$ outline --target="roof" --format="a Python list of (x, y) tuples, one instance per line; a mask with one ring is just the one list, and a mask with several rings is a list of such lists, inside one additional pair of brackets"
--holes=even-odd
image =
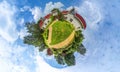
[(85, 30), (86, 26), (86, 23), (82, 16), (77, 13), (75, 13), (75, 15), (80, 21), (81, 23), (82, 21), (82, 25)]
[(62, 14), (68, 14), (69, 11), (62, 11)]
[[(85, 30), (86, 26), (86, 23), (82, 16), (77, 13), (75, 13), (75, 17), (82, 23), (82, 26)], [(44, 22), (44, 20), (40, 20), (39, 23), (40, 28), (41, 28)], [(49, 14), (45, 16), (44, 19), (49, 19), (51, 15), (52, 14)], [(65, 14), (63, 15), (68, 14), (69, 11), (62, 11), (62, 14)]]
[(40, 28), (41, 28), (43, 24), (43, 20), (40, 20), (39, 23)]
[(45, 19), (49, 19), (51, 15), (52, 14), (49, 14), (44, 17)]
[[(44, 20), (40, 20), (39, 23), (40, 29), (42, 27)], [(52, 14), (49, 14), (45, 16), (44, 19), (49, 19), (51, 15)]]

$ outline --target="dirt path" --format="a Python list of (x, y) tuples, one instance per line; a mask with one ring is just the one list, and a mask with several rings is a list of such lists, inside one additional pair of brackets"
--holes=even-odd
[(68, 45), (69, 44), (70, 44), (74, 37), (75, 33), (75, 31), (73, 31), (69, 37), (65, 40), (64, 41), (54, 45), (49, 45), (50, 48), (57, 48), (55, 49), (61, 48)]
[(48, 44), (52, 43), (51, 42), (52, 34), (52, 27), (50, 25), (49, 30), (48, 40)]
[(57, 20), (53, 22), (52, 23), (49, 27), (48, 30), (49, 28), (49, 33), (47, 42), (48, 42), (49, 45), (51, 43), (52, 33), (52, 26)]
[(70, 44), (74, 37), (75, 33), (75, 31), (74, 31), (70, 34), (68, 38), (63, 41), (59, 43), (54, 45), (50, 45), (52, 38), (51, 40), (52, 36), (52, 26), (57, 20), (53, 22), (49, 27), (49, 34), (47, 42), (48, 42), (48, 46), (51, 48), (55, 48), (58, 49), (68, 45), (69, 44)]

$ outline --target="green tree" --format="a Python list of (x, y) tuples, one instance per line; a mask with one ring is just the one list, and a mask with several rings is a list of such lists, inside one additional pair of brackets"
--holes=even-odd
[(46, 48), (45, 47), (44, 41), (42, 36), (43, 30), (39, 28), (39, 24), (34, 22), (28, 23), (30, 22), (26, 23), (26, 25), (25, 25), (27, 29), (27, 31), (29, 34), (28, 35), (24, 37), (24, 43), (30, 45), (32, 45), (36, 47), (39, 47), (39, 50), (42, 51)]
[(74, 53), (70, 53), (64, 56), (61, 54), (60, 54), (56, 56), (55, 57), (56, 61), (60, 64), (65, 65), (66, 63), (68, 67), (69, 66), (75, 65), (75, 58)]
[(77, 52), (83, 55), (86, 53), (86, 49), (82, 43), (77, 49)]
[[(63, 19), (64, 21), (64, 16), (58, 8), (55, 8), (51, 11), (54, 12), (54, 11), (58, 13), (58, 15), (56, 17), (57, 19), (62, 21)], [(55, 17), (54, 16), (54, 18), (55, 18)]]
[(67, 54), (64, 59), (65, 59), (65, 63), (69, 66), (75, 65), (75, 58), (74, 53), (69, 53), (71, 54)]

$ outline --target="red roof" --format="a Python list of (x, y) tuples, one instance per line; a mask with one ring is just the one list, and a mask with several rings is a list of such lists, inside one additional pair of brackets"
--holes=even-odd
[(68, 11), (62, 11), (62, 14), (68, 14)]
[(41, 19), (39, 22), (40, 29), (42, 27), (43, 23), (43, 21)]
[[(44, 22), (45, 21), (41, 20), (39, 22), (40, 29), (41, 28)], [(52, 14), (49, 14), (44, 17), (45, 19), (49, 19), (51, 15)]]
[(75, 13), (75, 16), (81, 21), (84, 28), (85, 30), (86, 26), (86, 23), (82, 16), (77, 13)]
[(45, 19), (49, 19), (51, 15), (52, 14), (49, 14), (44, 17)]

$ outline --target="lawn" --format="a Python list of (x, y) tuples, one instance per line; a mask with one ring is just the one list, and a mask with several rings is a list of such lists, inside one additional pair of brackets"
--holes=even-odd
[[(55, 45), (60, 43), (66, 40), (72, 33), (75, 29), (73, 25), (74, 24), (72, 24), (67, 21), (55, 21), (51, 23), (45, 30), (43, 34), (43, 35), (45, 42), (48, 46), (51, 45)], [(49, 30), (52, 28), (52, 31)], [(49, 32), (50, 32), (50, 33), (49, 34)], [(50, 38), (50, 39), (49, 40), (49, 38)]]
[(70, 23), (66, 21), (59, 21), (55, 22), (52, 26), (52, 36), (50, 45), (54, 45), (59, 43), (63, 41), (73, 32), (74, 28), (74, 26)]

